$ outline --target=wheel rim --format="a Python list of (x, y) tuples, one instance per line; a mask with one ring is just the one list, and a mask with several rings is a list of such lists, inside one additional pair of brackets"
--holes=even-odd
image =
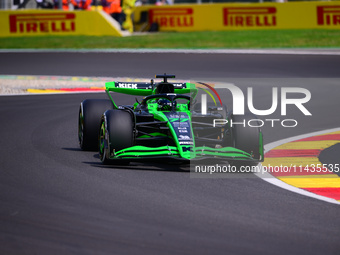
[(105, 159), (106, 148), (105, 147), (105, 135), (106, 133), (105, 124), (106, 123), (102, 122), (100, 130), (99, 141), (99, 152), (101, 161), (104, 161)]
[(83, 117), (81, 110), (79, 113), (78, 129), (78, 138), (80, 146), (81, 147), (83, 147), (83, 134), (84, 130)]

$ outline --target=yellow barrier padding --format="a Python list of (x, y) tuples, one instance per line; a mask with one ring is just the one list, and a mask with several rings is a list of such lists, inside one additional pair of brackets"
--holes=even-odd
[(84, 35), (99, 36), (103, 35), (112, 36), (122, 36), (119, 26), (109, 15), (101, 11), (73, 11), (51, 10), (21, 10), (17, 11), (0, 11), (0, 37), (17, 36), (26, 36), (49, 35)]
[(168, 6), (145, 6), (137, 7), (135, 14), (135, 22), (138, 23), (142, 12), (148, 12), (148, 23), (150, 24), (155, 22), (159, 24), (160, 31), (195, 31), (242, 30), (275, 29), (312, 29), (319, 28), (340, 29), (340, 1), (324, 2), (318, 2), (294, 2), (278, 3), (268, 2), (264, 3), (232, 4), (231, 3), (217, 4), (176, 5)]

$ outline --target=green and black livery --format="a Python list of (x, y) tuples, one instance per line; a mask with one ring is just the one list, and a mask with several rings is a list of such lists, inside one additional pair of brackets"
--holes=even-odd
[[(208, 105), (208, 112), (202, 115), (200, 104), (195, 99), (198, 91), (194, 83), (171, 83), (167, 80), (176, 76), (164, 74), (155, 76), (164, 80), (156, 84), (153, 80), (149, 82), (107, 82), (105, 88), (109, 99), (86, 99), (80, 104), (78, 134), (80, 147), (84, 150), (99, 151), (101, 161), (105, 164), (115, 164), (126, 163), (131, 161), (163, 159), (175, 160), (185, 162), (207, 158), (218, 158), (223, 159), (233, 164), (255, 165), (263, 161), (263, 141), (261, 129), (242, 126), (230, 127), (230, 120), (237, 122), (241, 118), (253, 118), (253, 116), (235, 116), (224, 107), (222, 108)], [(136, 101), (133, 105), (116, 105), (113, 98), (117, 93), (121, 93), (138, 96), (145, 96), (140, 102)], [(214, 123), (214, 119), (227, 120), (218, 125)]]

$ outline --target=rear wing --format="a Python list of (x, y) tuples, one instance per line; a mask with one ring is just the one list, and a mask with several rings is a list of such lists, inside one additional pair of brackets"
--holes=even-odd
[[(155, 90), (158, 84), (156, 84), (149, 82), (120, 82), (115, 81), (113, 82), (106, 82), (105, 85), (106, 92), (114, 92), (126, 94), (130, 95), (145, 96), (155, 94)], [(196, 90), (195, 84), (189, 83), (190, 82), (186, 82), (184, 83), (172, 83), (174, 86), (175, 91), (173, 91), (177, 94), (186, 94), (192, 92), (193, 89)]]

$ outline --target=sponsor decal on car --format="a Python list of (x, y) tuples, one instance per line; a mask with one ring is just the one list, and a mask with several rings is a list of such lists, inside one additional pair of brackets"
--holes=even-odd
[(118, 87), (121, 88), (125, 88), (138, 89), (137, 84), (138, 83), (118, 83)]

